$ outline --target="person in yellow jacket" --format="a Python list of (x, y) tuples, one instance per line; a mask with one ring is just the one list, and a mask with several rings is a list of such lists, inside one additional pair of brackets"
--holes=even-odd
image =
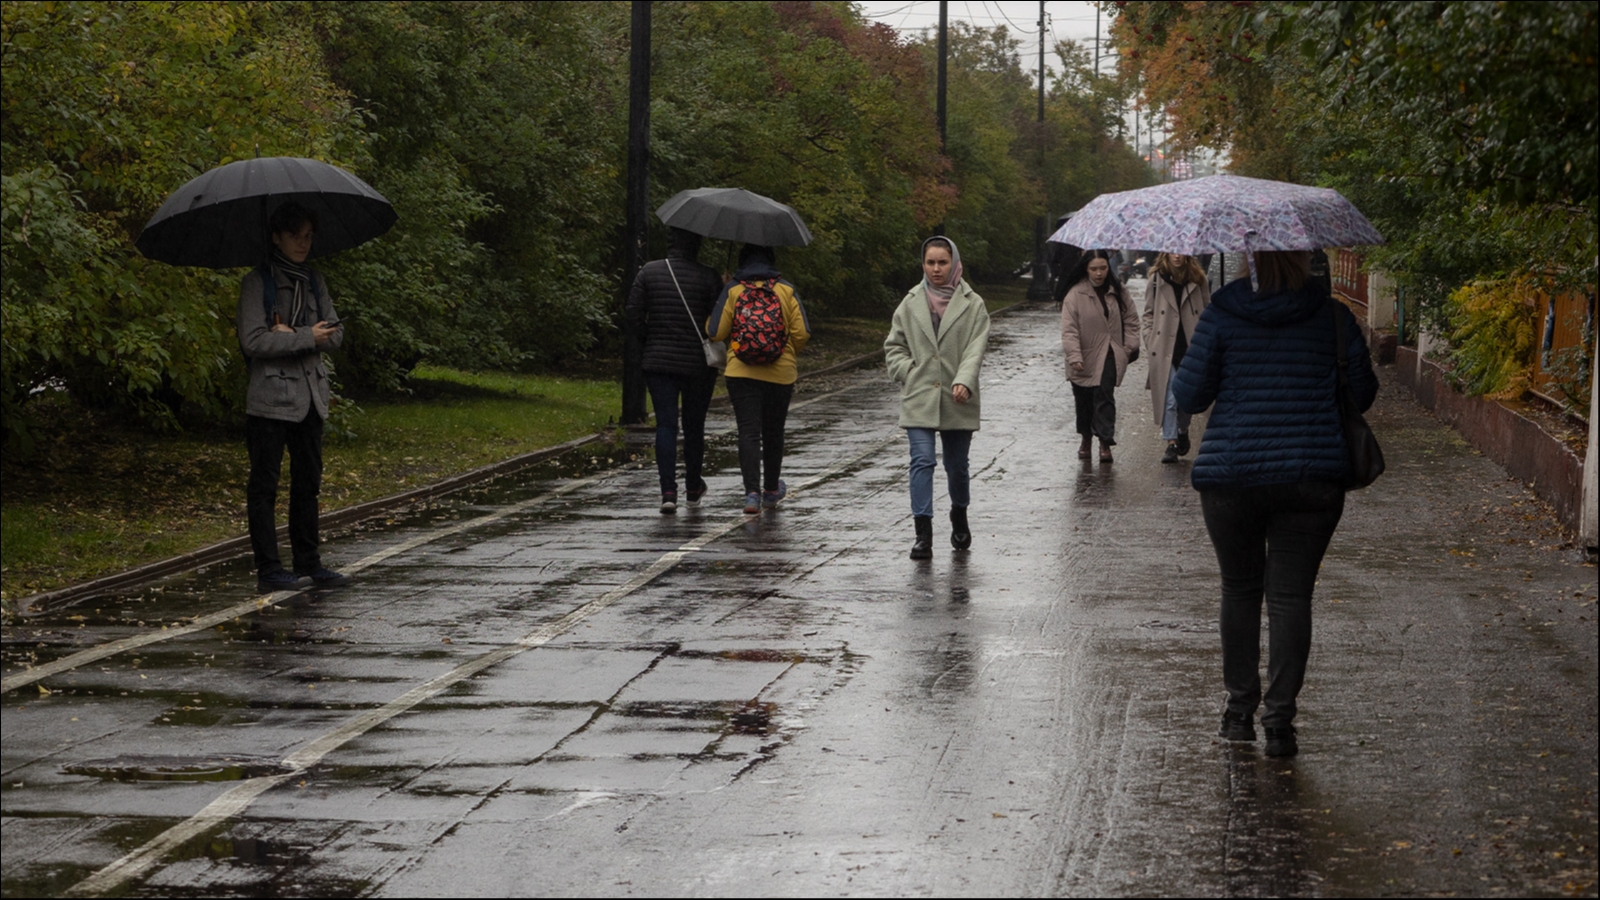
[(748, 244), (741, 249), (738, 269), (715, 303), (705, 329), (713, 341), (730, 341), (725, 381), (737, 421), (739, 458), (745, 493), (744, 514), (754, 514), (775, 507), (787, 492), (781, 476), (786, 416), (797, 377), (796, 357), (811, 337), (811, 328), (794, 286), (782, 279), (771, 247)]

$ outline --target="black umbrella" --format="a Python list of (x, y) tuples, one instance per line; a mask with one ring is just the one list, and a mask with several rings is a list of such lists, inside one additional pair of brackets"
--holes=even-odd
[(665, 224), (708, 237), (768, 246), (805, 246), (814, 239), (800, 216), (792, 207), (758, 194), (735, 188), (700, 188), (679, 192), (657, 210), (657, 215)]
[(175, 191), (148, 222), (135, 244), (147, 258), (175, 265), (226, 268), (253, 266), (266, 261), (271, 246), (267, 225), (275, 209), (292, 200), (316, 214), (319, 222), (309, 258), (322, 257), (357, 246), (386, 232), (398, 218), (387, 199), (354, 175), (327, 163), (296, 157), (271, 157), (236, 161), (201, 174)]

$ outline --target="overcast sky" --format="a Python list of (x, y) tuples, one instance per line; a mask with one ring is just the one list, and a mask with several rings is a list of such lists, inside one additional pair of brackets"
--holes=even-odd
[[(962, 20), (983, 27), (1003, 25), (1022, 39), (1023, 68), (1036, 74), (1039, 44), (1038, 33), (1039, 3), (1026, 0), (955, 0), (947, 5), (950, 21)], [(1060, 66), (1053, 52), (1054, 45), (1058, 40), (1072, 39), (1092, 49), (1096, 33), (1096, 4), (1084, 0), (1056, 0), (1044, 4), (1046, 15), (1046, 64), (1052, 71)], [(938, 26), (939, 0), (873, 0), (866, 2), (856, 2), (869, 18), (910, 34)], [(1109, 27), (1109, 16), (1101, 13), (1101, 32), (1104, 40)], [(1114, 62), (1106, 58), (1102, 63), (1102, 73), (1111, 74)]]

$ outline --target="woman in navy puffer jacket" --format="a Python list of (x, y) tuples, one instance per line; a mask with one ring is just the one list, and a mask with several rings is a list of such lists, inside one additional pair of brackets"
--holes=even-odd
[[(1264, 252), (1256, 255), (1260, 291), (1252, 291), (1248, 278), (1237, 280), (1219, 291), (1199, 319), (1191, 343), (1173, 382), (1177, 408), (1193, 414), (1213, 407), (1191, 475), (1222, 573), (1221, 633), (1227, 705), (1219, 735), (1230, 740), (1254, 741), (1253, 716), (1260, 705), (1268, 755), (1292, 756), (1298, 748), (1293, 721), (1310, 647), (1312, 593), (1320, 563), (1342, 514), (1349, 467), (1336, 399), (1337, 360), (1334, 316), (1343, 317), (1351, 394), (1363, 412), (1374, 402), (1378, 387), (1366, 344), (1352, 314), (1309, 277), (1309, 252)], [(1263, 698), (1259, 671), (1260, 617), (1264, 596), (1269, 619), (1268, 687)]]

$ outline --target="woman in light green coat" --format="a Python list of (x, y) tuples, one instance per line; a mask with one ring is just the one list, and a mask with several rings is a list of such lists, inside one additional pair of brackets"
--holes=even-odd
[(911, 559), (929, 559), (932, 555), (933, 471), (935, 464), (935, 432), (941, 437), (951, 505), (951, 545), (964, 551), (972, 543), (967, 517), (970, 495), (968, 459), (972, 433), (980, 428), (979, 374), (989, 332), (989, 317), (983, 299), (962, 280), (959, 252), (950, 238), (934, 236), (922, 244), (923, 281), (909, 291), (894, 314), (891, 331), (884, 345), (889, 376), (902, 385), (902, 404), (899, 425), (907, 431), (911, 451), (910, 490), (915, 532)]

